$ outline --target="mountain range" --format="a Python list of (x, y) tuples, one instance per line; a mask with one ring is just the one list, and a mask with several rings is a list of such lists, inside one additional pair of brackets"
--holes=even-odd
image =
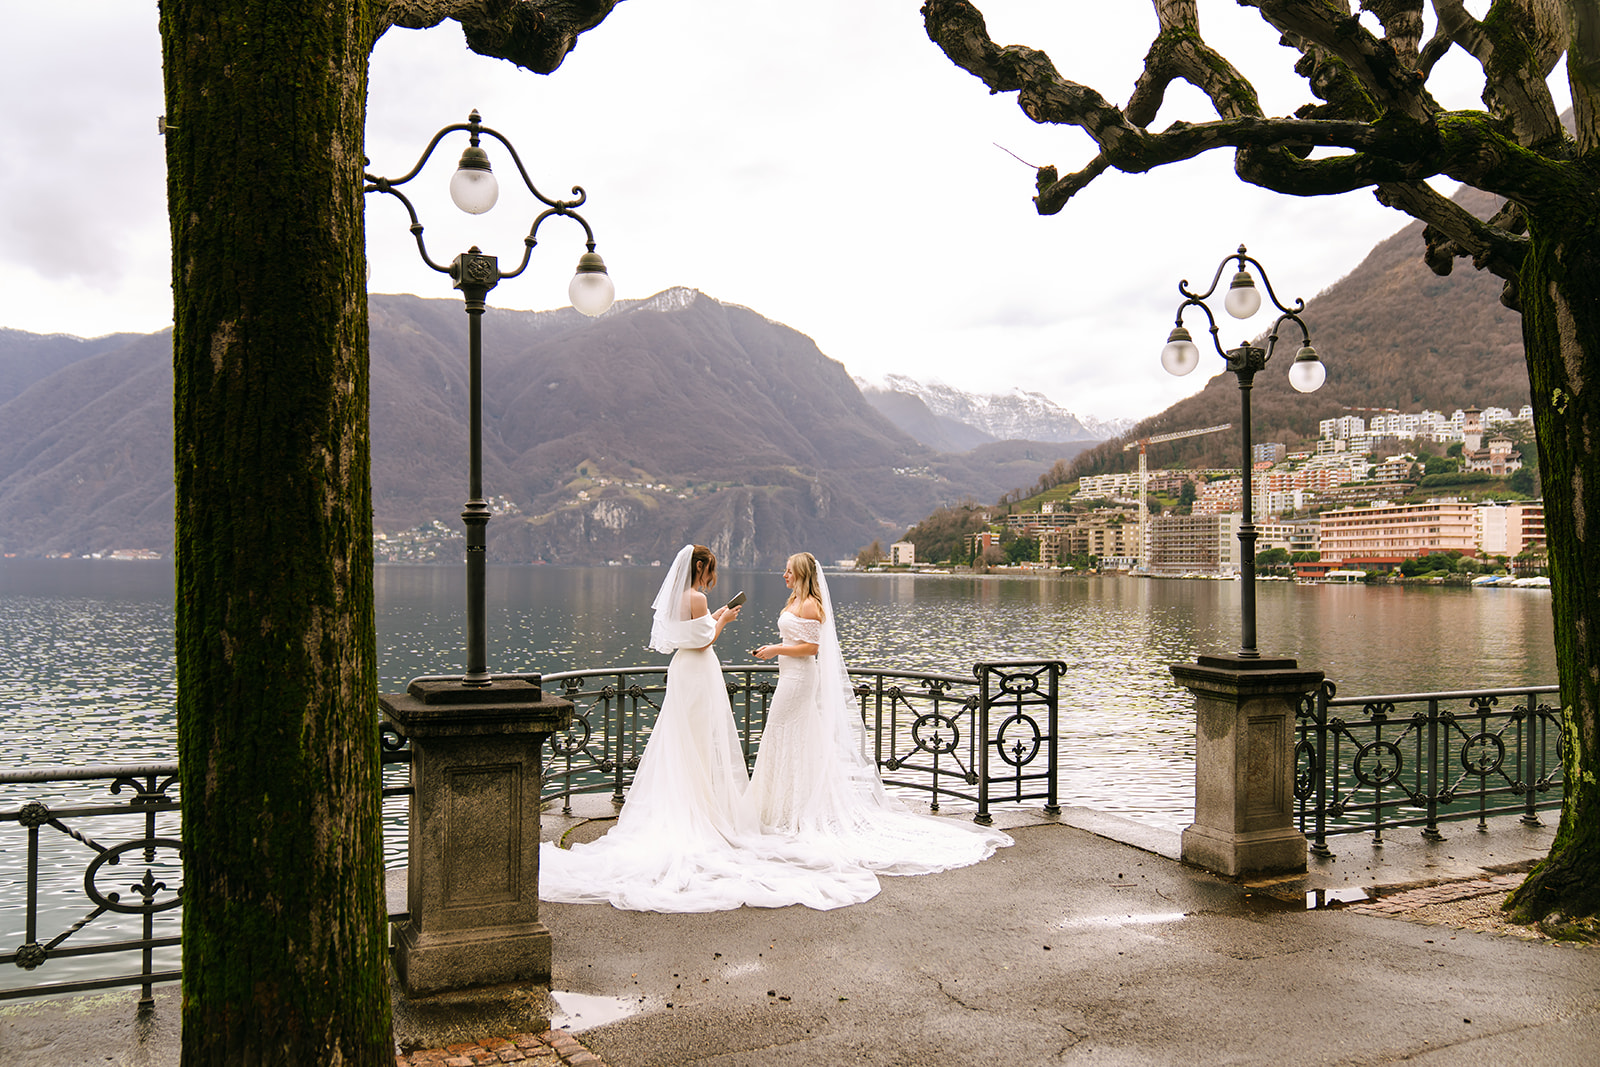
[(1076, 416), (1040, 393), (1016, 389), (1006, 394), (974, 395), (938, 382), (923, 383), (904, 375), (890, 374), (878, 386), (858, 377), (855, 381), (870, 404), (905, 431), (931, 447), (959, 451), (997, 440), (1031, 440), (1045, 442), (1103, 441), (1120, 435), (1135, 425), (1132, 419), (1100, 420), (1090, 416)]
[[(941, 506), (966, 501), (985, 505), (1033, 483), (1052, 484), (1134, 463), (1122, 425), (1075, 416), (1035, 392), (977, 396), (895, 375), (878, 385), (858, 382), (802, 333), (753, 311), (684, 287), (624, 302), (594, 321), (569, 308), (539, 313), (490, 309), (484, 323), (484, 483), (497, 515), (488, 528), (492, 560), (573, 563), (666, 558), (687, 540), (708, 544), (733, 565), (773, 565), (801, 546), (833, 560), (876, 540), (890, 542)], [(171, 333), (81, 338), (0, 330), (0, 552), (25, 555), (137, 548), (171, 551)], [(1469, 405), (1519, 408), (1529, 397), (1518, 315), (1499, 304), (1499, 280), (1465, 266), (1440, 278), (1423, 264), (1421, 224), (1411, 224), (1378, 245), (1351, 273), (1307, 303), (1303, 315), (1329, 373), (1321, 391), (1304, 396), (1288, 388), (1284, 352), (1256, 378), (1252, 401), (1254, 441), (1304, 444), (1322, 419), (1379, 408), (1452, 410)], [(389, 558), (460, 560), (458, 516), (466, 495), (465, 317), (457, 300), (375, 295), (369, 299), (374, 518)], [(1204, 389), (1132, 428), (1133, 437), (1239, 421), (1237, 382), (1217, 358)], [(1151, 446), (1153, 466), (1237, 466), (1238, 434), (1220, 432)], [(1483, 218), (1499, 205), (1470, 188), (1455, 199)]]
[[(792, 328), (689, 288), (674, 288), (644, 300), (623, 301), (596, 320), (570, 310), (524, 312), (490, 308), (483, 325), (483, 478), (497, 517), (489, 525), (489, 558), (509, 562), (587, 563), (667, 558), (686, 540), (709, 544), (732, 565), (773, 565), (800, 547), (832, 560), (874, 541), (892, 541), (932, 509), (961, 500), (990, 502), (1093, 443), (1093, 439), (998, 440), (987, 423), (957, 447), (930, 447), (870, 404), (844, 368)], [(0, 552), (23, 555), (150, 549), (167, 555), (172, 541), (171, 332), (86, 339), (0, 329)], [(460, 547), (436, 543), (458, 529), (466, 487), (466, 321), (459, 300), (373, 295), (369, 301), (374, 523), (393, 559), (460, 559)]]

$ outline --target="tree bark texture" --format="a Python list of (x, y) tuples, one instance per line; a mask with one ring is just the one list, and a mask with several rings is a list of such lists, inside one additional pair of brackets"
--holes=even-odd
[(369, 461), (367, 335), (362, 188), (366, 82), (374, 14), (364, 0), (329, 0), (313, 18), (300, 5), (266, 0), (162, 0), (169, 206), (173, 243), (178, 711), (185, 851), (182, 1040), (183, 1064), (391, 1064), (386, 905), (383, 893)]
[(1600, 504), (1600, 316), (1600, 209), (1599, 205), (1585, 216), (1546, 221), (1536, 217), (1529, 221), (1532, 244), (1520, 280), (1523, 326), (1542, 478), (1557, 657), (1561, 685), (1564, 801), (1559, 827), (1549, 855), (1514, 893), (1507, 905), (1519, 922), (1543, 920), (1549, 933), (1597, 939), (1594, 917), (1600, 916), (1600, 750)]
[[(1240, 178), (1278, 192), (1307, 197), (1371, 187), (1380, 201), (1427, 222), (1425, 260), (1436, 273), (1448, 274), (1459, 257), (1506, 280), (1505, 303), (1521, 311), (1542, 475), (1564, 727), (1565, 804), (1552, 852), (1510, 901), (1523, 920), (1558, 916), (1576, 936), (1600, 936), (1593, 918), (1600, 910), (1600, 575), (1600, 403), (1590, 380), (1600, 376), (1600, 7), (1594, 0), (1495, 0), (1482, 18), (1474, 18), (1459, 0), (1430, 0), (1436, 25), (1427, 40), (1423, 0), (1246, 0), (1301, 55), (1295, 66), (1315, 101), (1282, 118), (1262, 115), (1253, 88), (1228, 61), (1204, 44), (1195, 0), (1153, 0), (1159, 26), (1133, 94), (1125, 109), (1059, 74), (1043, 51), (991, 41), (979, 10), (967, 0), (927, 0), (922, 9), (927, 35), (954, 62), (996, 92), (1017, 92), (1019, 107), (1036, 122), (1077, 126), (1095, 140), (1099, 152), (1082, 170), (1061, 177), (1053, 165), (1038, 169), (1036, 206), (1051, 215), (1105, 170), (1142, 171), (1218, 149), (1234, 151)], [(1485, 76), (1484, 111), (1444, 111), (1425, 87), (1438, 60), (1455, 48), (1478, 62)], [(1217, 118), (1149, 130), (1167, 86), (1185, 80), (1207, 97)], [(1507, 205), (1491, 219), (1478, 220), (1423, 183), (1440, 174), (1499, 195)], [(1546, 79), (1564, 55), (1574, 104), (1573, 134), (1567, 134), (1556, 114)], [(1379, 31), (1358, 19), (1363, 12), (1377, 20)]]
[(473, 50), (548, 74), (619, 0), (327, 0), (312, 6), (281, 0), (161, 0), (169, 211), (173, 245), (178, 709), (185, 851), (182, 1036), (184, 1065), (388, 1065), (392, 1054), (382, 854), (368, 416), (368, 347), (362, 182), (368, 60), (385, 28), (459, 21)]

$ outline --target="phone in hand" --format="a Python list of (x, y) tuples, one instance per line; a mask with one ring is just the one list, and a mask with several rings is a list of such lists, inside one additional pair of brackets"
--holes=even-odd
[(741, 606), (745, 603), (746, 595), (744, 591), (738, 591), (725, 607), (729, 608), (733, 608)]

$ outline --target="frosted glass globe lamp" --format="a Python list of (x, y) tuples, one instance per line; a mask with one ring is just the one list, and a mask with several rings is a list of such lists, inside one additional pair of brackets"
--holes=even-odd
[(482, 214), (490, 210), (497, 201), (499, 189), (497, 180), (492, 172), (486, 151), (480, 147), (473, 145), (464, 150), (456, 171), (449, 182), (449, 192), (453, 202), (462, 211), (471, 214)]
[(573, 307), (586, 316), (593, 317), (601, 315), (613, 305), (615, 297), (614, 285), (608, 274), (602, 256), (591, 251), (581, 255), (575, 274), (569, 283), (568, 294)]
[(1175, 376), (1183, 376), (1192, 372), (1199, 365), (1199, 351), (1186, 328), (1180, 325), (1174, 327), (1161, 354), (1161, 362), (1166, 371)]
[(1302, 393), (1314, 392), (1322, 386), (1326, 377), (1326, 370), (1313, 347), (1306, 345), (1299, 349), (1290, 369), (1288, 377), (1293, 388)]
[(1224, 308), (1236, 319), (1249, 319), (1261, 308), (1261, 296), (1249, 272), (1241, 269), (1233, 276), (1229, 291), (1224, 300)]

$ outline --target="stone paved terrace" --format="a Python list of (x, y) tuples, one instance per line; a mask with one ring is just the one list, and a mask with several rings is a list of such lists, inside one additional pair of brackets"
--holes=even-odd
[[(1401, 1062), (1422, 1067), (1503, 1067), (1508, 1063), (1590, 1067), (1600, 1061), (1600, 950), (1527, 940), (1436, 909), (1469, 908), (1488, 915), (1522, 870), (1546, 851), (1554, 830), (1501, 818), (1482, 834), (1469, 823), (1445, 824), (1439, 843), (1391, 830), (1379, 848), (1364, 834), (1331, 839), (1335, 858), (1316, 859), (1305, 875), (1232, 883), (1176, 862), (1176, 833), (1093, 812), (1069, 808), (1058, 820), (1019, 811), (999, 816), (1018, 844), (977, 867), (917, 878), (890, 878), (876, 899), (834, 912), (750, 909), (705, 915), (635, 913), (594, 906), (546, 905), (541, 914), (555, 936), (554, 1004), (573, 994), (621, 1008), (590, 1026), (572, 1012), (549, 1032), (464, 1013), (454, 1020), (459, 1037), (409, 1045), (397, 1065), (518, 1063), (622, 1067), (794, 1067), (841, 1063), (889, 1067), (988, 1063), (1132, 1065), (1362, 1065)], [(176, 1066), (176, 990), (167, 987), (148, 1026), (131, 1023), (133, 994), (27, 1003), (0, 1008), (0, 1064)], [(607, 826), (603, 807), (570, 824), (552, 818), (545, 832), (592, 838)]]

